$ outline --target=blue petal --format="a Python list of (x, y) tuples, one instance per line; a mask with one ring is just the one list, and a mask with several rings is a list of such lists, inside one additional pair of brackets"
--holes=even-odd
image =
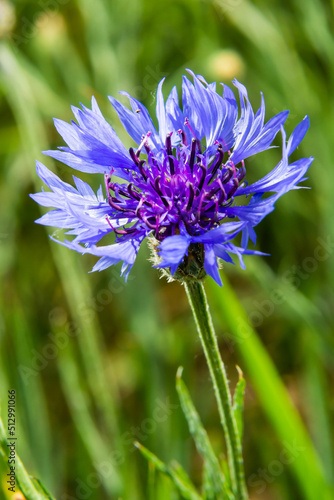
[(54, 123), (55, 127), (59, 134), (68, 145), (71, 149), (81, 149), (83, 146), (82, 140), (75, 125), (67, 123), (59, 119), (54, 118)]
[(163, 260), (155, 267), (171, 267), (171, 271), (172, 275), (173, 275), (179, 265), (187, 252), (188, 247), (191, 240), (185, 236), (179, 235), (175, 235), (166, 238), (162, 241), (159, 247), (159, 255)]
[(191, 71), (187, 70), (193, 76), (194, 82), (194, 87), (184, 76), (183, 87), (183, 101), (184, 115), (189, 118), (192, 127), (195, 133), (200, 139), (205, 135), (207, 147), (212, 146), (217, 141), (221, 142), (226, 151), (233, 145), (235, 123), (237, 118), (237, 107), (234, 95), (231, 98), (231, 91), (227, 88), (223, 98), (216, 91), (215, 85), (208, 85), (201, 75), (197, 76)]
[(225, 261), (234, 265), (234, 262), (231, 256), (228, 254), (226, 246), (228, 244), (214, 244), (213, 246), (215, 254), (218, 258), (220, 258)]
[[(77, 189), (61, 180), (41, 163), (37, 162), (36, 168), (38, 174), (53, 191), (49, 192), (41, 191), (43, 192), (31, 195), (34, 200), (44, 206), (56, 208), (56, 210), (51, 210), (40, 218), (35, 221), (39, 224), (69, 229), (68, 234), (76, 235), (76, 242), (94, 243), (98, 242), (104, 235), (110, 233), (112, 230), (105, 217), (110, 214), (110, 206), (103, 198), (101, 188), (99, 189), (97, 197), (89, 185), (76, 177), (74, 179)], [(117, 221), (114, 226), (118, 226)]]
[(190, 238), (192, 242), (205, 243), (222, 243), (230, 240), (234, 238), (242, 229), (246, 224), (243, 222), (228, 222), (222, 224), (218, 227), (210, 230), (202, 235)]
[[(204, 135), (203, 118), (205, 119), (205, 115), (203, 112), (202, 104), (200, 103), (196, 92), (193, 86), (189, 80), (184, 76), (182, 86), (182, 97), (183, 111), (184, 117), (188, 119), (191, 127), (195, 134), (197, 138), (202, 139)], [(187, 137), (189, 144), (193, 136), (186, 126), (185, 130)]]
[[(179, 106), (178, 94), (175, 85), (167, 99), (166, 104), (166, 112), (167, 128), (168, 132), (174, 131), (176, 132), (179, 130), (184, 128), (184, 116)], [(172, 139), (172, 144), (175, 145), (180, 141), (177, 138), (177, 134), (173, 134)]]
[(69, 184), (61, 180), (57, 175), (52, 172), (40, 162), (36, 160), (36, 171), (38, 175), (49, 188), (52, 189), (56, 188), (62, 191), (68, 191), (73, 193), (77, 193), (76, 192), (75, 188)]
[(166, 124), (166, 114), (164, 100), (162, 92), (162, 86), (165, 79), (164, 77), (160, 82), (159, 82), (157, 90), (156, 107), (156, 115), (158, 120), (159, 126), (159, 133), (162, 143), (166, 140), (167, 131)]
[(125, 168), (130, 169), (134, 169), (134, 163), (129, 159), (124, 158), (110, 152), (109, 163), (106, 164), (105, 158), (100, 165), (99, 158), (91, 159), (79, 152), (68, 152), (53, 150), (48, 151), (43, 151), (44, 154), (58, 160), (76, 170), (87, 173), (100, 173), (104, 174), (110, 172), (111, 168), (113, 168), (118, 177), (128, 180), (130, 179), (129, 174), (123, 170)]
[(207, 274), (211, 276), (216, 282), (219, 286), (222, 286), (222, 281), (219, 272), (218, 267), (217, 258), (214, 251), (214, 245), (210, 244), (204, 244), (205, 250), (204, 267)]
[(111, 167), (120, 171), (119, 177), (128, 178), (128, 174), (123, 169), (128, 169), (132, 170), (136, 168), (131, 159), (126, 149), (111, 126), (104, 118), (98, 107), (94, 97), (92, 99), (92, 109), (82, 106), (83, 110), (73, 107), (72, 110), (79, 124), (73, 123), (69, 124), (61, 120), (55, 119), (54, 121), (56, 129), (68, 145), (68, 148), (59, 148), (63, 151), (45, 151), (44, 153), (67, 164), (73, 168), (84, 172), (93, 173), (110, 171)]
[[(236, 254), (239, 259), (240, 265), (242, 269), (245, 269), (246, 267), (243, 260), (243, 255), (258, 255), (267, 256), (268, 254), (258, 251), (254, 250), (250, 250), (243, 248), (237, 246), (231, 243), (227, 243), (223, 245), (214, 245), (214, 250), (217, 256), (223, 258), (220, 254), (222, 251), (229, 252), (235, 254)], [(224, 247), (223, 249), (220, 247)]]
[(287, 147), (287, 155), (291, 155), (294, 151), (297, 148), (304, 137), (308, 129), (310, 124), (308, 116), (305, 116), (305, 117), (296, 127), (292, 133), (289, 139)]
[(128, 156), (128, 152), (124, 145), (117, 135), (115, 131), (105, 119), (99, 109), (94, 97), (92, 97), (92, 110), (91, 110), (82, 105), (83, 111), (78, 110), (77, 117), (78, 122), (83, 132), (87, 135), (92, 136), (100, 142), (108, 146), (113, 150), (125, 156)]
[(77, 224), (77, 220), (70, 216), (70, 214), (63, 210), (57, 209), (56, 210), (52, 210), (48, 212), (38, 219), (34, 221), (39, 224), (48, 226), (62, 228), (64, 229), (71, 228)]
[(32, 194), (30, 194), (30, 197), (36, 202), (40, 205), (46, 207), (57, 207), (61, 205), (63, 200), (59, 196), (58, 194), (52, 192), (48, 192), (42, 191), (43, 192)]
[(73, 175), (73, 179), (75, 183), (77, 189), (81, 196), (88, 198), (96, 199), (96, 196), (92, 188), (85, 182)]
[(151, 132), (150, 140), (155, 148), (162, 145), (158, 134), (153, 123), (145, 106), (125, 92), (120, 92), (121, 94), (126, 96), (129, 98), (132, 109), (131, 111), (118, 101), (111, 96), (108, 96), (110, 101), (117, 113), (125, 129), (132, 138), (139, 145), (143, 136), (150, 132)]
[(121, 261), (125, 263), (129, 268), (126, 274), (126, 279), (131, 268), (135, 261), (140, 245), (146, 234), (144, 233), (135, 238), (133, 238), (123, 243), (116, 243), (112, 245), (98, 247), (94, 246), (88, 247), (83, 247), (77, 243), (64, 240), (63, 242), (51, 237), (52, 240), (66, 247), (74, 250), (82, 254), (86, 254), (86, 253), (101, 257), (97, 264), (93, 267), (92, 271), (102, 270)]
[(260, 193), (271, 192), (287, 191), (295, 188), (298, 183), (302, 181), (313, 160), (313, 157), (307, 158), (303, 158), (289, 165), (286, 157), (283, 157), (277, 166), (273, 170), (260, 180), (248, 186), (239, 188), (236, 193), (237, 196), (243, 195), (247, 195), (258, 192)]
[(252, 155), (263, 151), (271, 147), (273, 140), (288, 116), (289, 111), (283, 111), (271, 119), (267, 124), (263, 126), (264, 120), (265, 107), (262, 93), (261, 96), (261, 105), (255, 116), (253, 110), (249, 101), (246, 88), (238, 81), (234, 79), (234, 85), (238, 88), (240, 97), (241, 114), (240, 118), (235, 127), (236, 139), (230, 160), (237, 164), (242, 160)]
[(253, 226), (257, 225), (264, 217), (274, 210), (274, 205), (280, 195), (274, 195), (270, 197), (262, 200), (252, 199), (249, 205), (239, 206), (233, 206), (226, 208), (226, 213), (229, 217), (233, 216), (237, 216), (240, 220), (248, 222)]

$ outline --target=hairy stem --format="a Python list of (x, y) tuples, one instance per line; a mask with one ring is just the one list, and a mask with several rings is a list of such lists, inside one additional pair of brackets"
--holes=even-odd
[(187, 282), (185, 287), (195, 320), (201, 342), (209, 368), (210, 373), (218, 405), (221, 421), (224, 431), (233, 491), (237, 500), (247, 500), (248, 497), (245, 482), (242, 453), (241, 441), (233, 414), (232, 405), (232, 400), (228, 385), (228, 381), (225, 368), (219, 352), (217, 338), (213, 326), (205, 292), (202, 282)]

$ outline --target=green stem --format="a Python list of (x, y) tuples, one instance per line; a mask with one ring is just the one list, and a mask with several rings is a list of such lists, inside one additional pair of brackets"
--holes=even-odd
[(214, 330), (203, 284), (200, 282), (185, 283), (185, 287), (194, 316), (199, 335), (208, 365), (214, 388), (221, 420), (225, 436), (232, 486), (237, 500), (247, 500), (248, 497), (245, 484), (242, 453), (241, 441), (233, 414), (232, 405), (232, 401), (228, 386), (228, 382), (225, 367), (221, 358), (219, 351), (216, 335)]

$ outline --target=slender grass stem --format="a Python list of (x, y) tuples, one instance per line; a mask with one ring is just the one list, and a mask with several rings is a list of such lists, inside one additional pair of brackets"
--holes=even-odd
[(232, 399), (229, 390), (227, 377), (225, 367), (220, 355), (216, 335), (213, 326), (211, 317), (203, 284), (200, 282), (185, 283), (185, 287), (195, 320), (202, 345), (208, 365), (214, 388), (221, 420), (225, 435), (226, 445), (232, 485), (236, 500), (246, 500), (248, 497), (245, 483), (241, 443), (236, 423), (233, 415), (232, 404)]

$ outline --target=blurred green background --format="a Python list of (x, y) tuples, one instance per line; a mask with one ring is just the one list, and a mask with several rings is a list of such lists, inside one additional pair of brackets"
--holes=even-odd
[[(39, 159), (69, 183), (74, 172), (39, 153), (63, 144), (53, 126), (52, 117), (72, 120), (70, 105), (89, 104), (94, 93), (103, 112), (130, 147), (130, 139), (123, 133), (106, 97), (124, 89), (141, 100), (154, 112), (156, 83), (166, 75), (165, 96), (175, 83), (179, 88), (186, 67), (204, 75), (207, 80), (228, 83), (235, 77), (246, 84), (254, 109), (260, 104), (260, 90), (264, 91), (267, 119), (284, 109), (291, 109), (286, 128), (289, 134), (307, 113), (312, 125), (296, 156), (315, 156), (307, 184), (313, 189), (294, 191), (283, 197), (258, 229), (258, 248), (271, 254), (270, 258), (246, 257), (247, 271), (227, 265), (225, 272), (277, 370), (312, 439), (326, 483), (334, 482), (333, 448), (334, 372), (333, 354), (334, 254), (333, 83), (334, 71), (333, 4), (316, 0), (269, 1), (225, 0), (183, 0), (152, 2), (148, 0), (51, 0), (0, 2), (0, 204), (0, 262), (1, 284), (0, 343), (0, 388), (1, 416), (6, 424), (7, 389), (17, 389), (17, 450), (29, 473), (41, 479), (57, 499), (179, 499), (169, 480), (153, 472), (131, 442), (137, 439), (167, 462), (176, 457), (199, 487), (202, 463), (191, 438), (175, 392), (175, 375), (179, 364), (184, 366), (184, 377), (216, 452), (223, 453), (223, 439), (208, 373), (183, 288), (177, 283), (168, 284), (148, 262), (149, 253), (144, 244), (126, 286), (118, 267), (99, 274), (88, 274), (95, 258), (73, 253), (49, 241), (45, 228), (32, 222), (42, 214), (28, 194), (40, 190), (42, 182), (36, 177), (34, 159)], [(244, 447), (246, 476), (251, 499), (267, 500), (312, 498), (306, 485), (313, 480), (305, 470), (305, 485), (298, 467), (307, 452), (294, 441), (294, 428), (280, 418), (276, 391), (268, 392), (266, 375), (261, 389), (256, 379), (262, 354), (255, 358), (235, 314), (235, 327), (224, 320), (223, 308), (231, 312), (229, 291), (210, 288), (212, 310), (232, 389), (237, 381), (236, 363), (243, 369), (247, 380)], [(251, 181), (265, 174), (280, 160), (279, 148), (245, 161)], [(6, 467), (1, 463), (1, 496), (9, 498), (5, 482)], [(102, 179), (90, 177), (95, 188)]]

